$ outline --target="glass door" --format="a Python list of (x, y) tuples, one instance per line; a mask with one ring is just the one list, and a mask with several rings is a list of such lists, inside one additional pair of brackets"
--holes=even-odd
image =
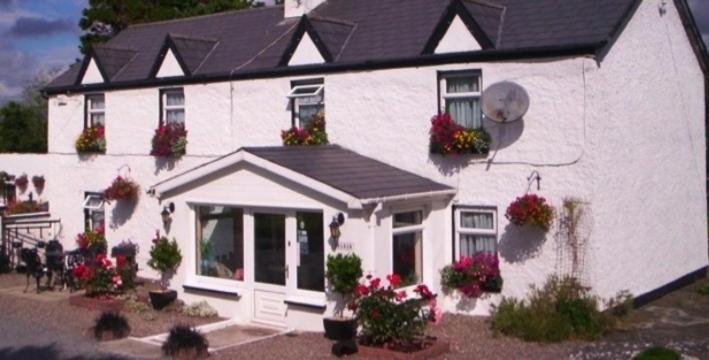
[(286, 216), (282, 214), (253, 213), (254, 225), (254, 240), (255, 282), (260, 283), (284, 286), (286, 285), (287, 270), (286, 261)]
[(296, 289), (301, 290), (320, 292), (324, 292), (324, 227), (323, 214), (320, 212), (296, 212), (296, 236), (297, 242), (295, 258), (297, 270)]

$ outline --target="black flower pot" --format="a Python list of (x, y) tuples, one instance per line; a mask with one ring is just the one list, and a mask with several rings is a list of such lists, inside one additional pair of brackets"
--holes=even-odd
[(150, 291), (149, 293), (150, 301), (152, 305), (155, 310), (160, 310), (164, 308), (173, 302), (177, 297), (177, 292), (174, 290), (167, 290), (163, 291)]
[(331, 340), (338, 341), (344, 341), (352, 339), (356, 336), (357, 330), (357, 323), (356, 319), (348, 319), (328, 318), (324, 318), (323, 321), (325, 332), (325, 337)]

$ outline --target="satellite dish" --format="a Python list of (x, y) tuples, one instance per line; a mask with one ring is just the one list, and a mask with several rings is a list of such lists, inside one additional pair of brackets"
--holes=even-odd
[(491, 85), (482, 93), (482, 110), (486, 117), (493, 121), (500, 123), (506, 123), (513, 122), (522, 118), (528, 110), (530, 102), (529, 96), (526, 90), (518, 84), (507, 81), (503, 81)]

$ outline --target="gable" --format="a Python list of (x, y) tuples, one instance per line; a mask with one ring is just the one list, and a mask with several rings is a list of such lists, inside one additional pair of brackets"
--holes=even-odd
[(481, 50), (482, 48), (471, 32), (468, 29), (460, 17), (461, 16), (456, 15), (440, 41), (434, 52), (437, 54), (457, 52), (474, 51)]
[(302, 37), (287, 66), (292, 66), (312, 64), (320, 64), (325, 63), (325, 59), (320, 52), (308, 32), (305, 32)]
[(103, 83), (105, 81), (103, 77), (96, 61), (93, 55), (89, 60), (88, 64), (84, 72), (81, 82), (82, 85), (91, 84)]
[(155, 76), (159, 78), (164, 77), (171, 77), (184, 76), (185, 74), (172, 49), (168, 48), (165, 54), (158, 70)]

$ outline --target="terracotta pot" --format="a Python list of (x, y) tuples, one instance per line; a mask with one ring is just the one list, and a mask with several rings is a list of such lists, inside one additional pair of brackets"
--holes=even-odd
[(357, 323), (356, 319), (323, 318), (323, 323), (325, 331), (325, 337), (331, 340), (338, 341), (344, 341), (349, 340), (355, 337), (357, 332)]
[(152, 305), (155, 310), (160, 310), (164, 308), (173, 302), (177, 297), (177, 292), (174, 290), (161, 290), (157, 291), (149, 291), (150, 301)]

